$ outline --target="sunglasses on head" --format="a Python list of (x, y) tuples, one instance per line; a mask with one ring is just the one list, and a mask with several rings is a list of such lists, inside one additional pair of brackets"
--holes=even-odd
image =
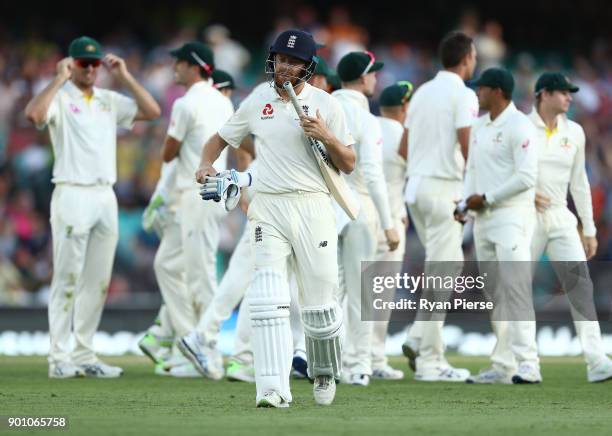
[(79, 67), (83, 68), (87, 68), (91, 66), (95, 68), (99, 67), (101, 64), (101, 60), (99, 59), (75, 59), (75, 62)]

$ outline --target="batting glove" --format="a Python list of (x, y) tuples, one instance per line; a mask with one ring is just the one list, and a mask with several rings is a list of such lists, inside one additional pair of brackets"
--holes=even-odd
[(250, 186), (252, 181), (252, 177), (250, 173), (241, 173), (233, 169), (216, 174), (216, 176), (207, 176), (200, 190), (200, 195), (203, 200), (212, 200), (218, 202), (223, 200), (226, 211), (230, 211), (235, 208), (239, 201), (241, 192), (241, 188)]

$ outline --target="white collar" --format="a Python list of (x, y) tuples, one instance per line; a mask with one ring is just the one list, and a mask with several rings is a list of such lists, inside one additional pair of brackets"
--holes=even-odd
[(369, 103), (367, 97), (362, 93), (358, 91), (350, 89), (341, 89), (333, 92), (332, 95), (336, 96), (340, 96), (340, 98), (346, 98), (352, 100), (356, 103), (362, 108), (369, 112)]
[(465, 86), (465, 84), (462, 78), (456, 73), (449, 71), (445, 70), (441, 70), (436, 74), (436, 79), (440, 79), (449, 80), (454, 82), (459, 83)]
[(491, 121), (490, 114), (491, 113), (487, 113), (487, 123), (497, 127), (502, 125), (506, 122), (507, 118), (513, 114), (518, 111), (512, 100), (507, 107), (502, 111), (495, 120)]

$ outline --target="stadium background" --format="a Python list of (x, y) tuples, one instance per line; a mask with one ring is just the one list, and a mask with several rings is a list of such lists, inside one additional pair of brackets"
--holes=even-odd
[[(125, 57), (130, 70), (162, 105), (163, 117), (155, 123), (139, 123), (132, 132), (121, 132), (118, 143), (118, 181), (115, 187), (120, 205), (120, 238), (102, 330), (135, 332), (148, 326), (161, 302), (152, 267), (158, 240), (140, 229), (140, 217), (159, 176), (161, 144), (164, 138), (171, 104), (182, 92), (172, 81), (172, 61), (167, 51), (190, 39), (213, 40), (217, 66), (233, 72), (239, 88), (233, 100), (236, 105), (263, 77), (263, 58), (270, 41), (278, 32), (294, 25), (311, 31), (326, 47), (320, 52), (333, 68), (346, 51), (368, 47), (386, 64), (379, 76), (378, 90), (397, 80), (410, 80), (417, 86), (432, 77), (438, 68), (435, 49), (444, 32), (459, 27), (475, 36), (479, 54), (478, 71), (496, 64), (510, 68), (516, 80), (515, 101), (521, 110), (528, 111), (533, 102), (533, 85), (540, 72), (549, 69), (565, 71), (581, 88), (572, 105), (571, 117), (583, 125), (587, 135), (587, 170), (591, 184), (599, 244), (597, 261), (612, 261), (612, 55), (611, 36), (612, 8), (604, 1), (565, 1), (493, 2), (476, 1), (468, 5), (438, 0), (400, 7), (392, 3), (317, 1), (302, 3), (287, 1), (206, 3), (177, 1), (173, 5), (160, 1), (93, 4), (60, 2), (37, 5), (34, 10), (24, 2), (0, 4), (0, 355), (20, 338), (18, 331), (46, 331), (46, 304), (51, 274), (51, 248), (48, 215), (52, 186), (50, 182), (52, 155), (47, 132), (37, 132), (26, 120), (22, 111), (33, 94), (40, 91), (55, 73), (55, 64), (65, 55), (68, 42), (83, 33), (101, 40), (105, 50)], [(224, 228), (220, 252), (220, 276), (240, 233), (245, 218), (236, 211)], [(406, 257), (416, 263), (424, 256), (412, 228), (409, 232)], [(595, 278), (597, 287), (610, 288), (612, 281), (605, 272)], [(101, 68), (99, 86), (117, 88)], [(559, 338), (559, 329), (551, 331), (552, 338)], [(609, 321), (601, 326), (609, 332)]]

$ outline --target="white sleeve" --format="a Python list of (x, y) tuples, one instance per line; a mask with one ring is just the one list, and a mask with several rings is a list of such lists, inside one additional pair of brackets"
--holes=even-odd
[(456, 129), (459, 129), (472, 126), (472, 125), (478, 117), (479, 107), (477, 96), (471, 89), (467, 88), (457, 97), (457, 101), (455, 107), (454, 121)]
[(512, 150), (514, 163), (514, 173), (502, 185), (491, 191), (485, 193), (486, 197), (488, 203), (493, 204), (501, 202), (536, 185), (538, 163), (537, 158), (537, 151), (535, 146), (534, 137), (535, 129), (532, 123), (527, 119), (516, 127), (511, 136), (509, 144)]
[(383, 230), (389, 229), (393, 227), (388, 197), (387, 192), (388, 192), (383, 170), (383, 147), (382, 132), (379, 123), (373, 115), (369, 114), (364, 119), (363, 134), (361, 140), (357, 164), (369, 193), (372, 200), (376, 207)]
[(167, 135), (180, 142), (184, 141), (186, 135), (190, 128), (191, 122), (191, 113), (186, 108), (183, 100), (180, 99), (175, 101), (172, 107), (171, 115)]
[(118, 126), (128, 129), (132, 128), (138, 111), (138, 107), (134, 99), (125, 96), (116, 92), (112, 92), (112, 98), (114, 103), (116, 115), (116, 121)]
[(60, 92), (58, 91), (52, 100), (47, 111), (46, 118), (41, 124), (37, 124), (36, 127), (38, 130), (42, 130), (48, 125), (55, 125), (59, 117), (60, 105)]
[(325, 121), (328, 127), (333, 133), (336, 138), (343, 144), (347, 146), (355, 144), (355, 141), (348, 128), (344, 111), (339, 101), (334, 97), (330, 95), (330, 103), (331, 109), (327, 118)]
[(251, 98), (247, 97), (240, 105), (238, 109), (231, 117), (221, 128), (218, 133), (222, 139), (234, 148), (238, 148), (243, 140), (251, 131), (249, 120)]
[(596, 236), (596, 228), (593, 219), (592, 200), (590, 187), (585, 168), (585, 135), (583, 129), (579, 127), (579, 140), (578, 147), (573, 163), (569, 188), (575, 205), (583, 227), (583, 234), (586, 236)]

